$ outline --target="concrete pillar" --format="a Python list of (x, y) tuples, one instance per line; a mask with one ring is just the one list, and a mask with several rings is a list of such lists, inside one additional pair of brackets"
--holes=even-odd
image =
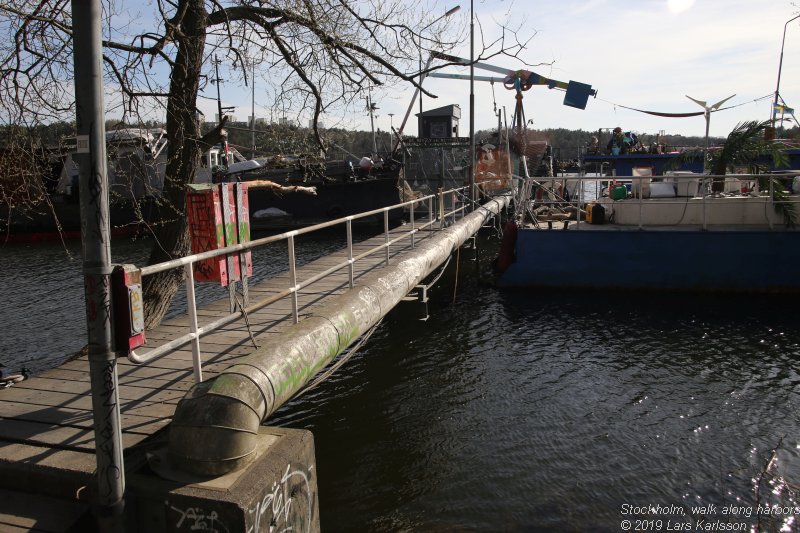
[(256, 449), (253, 459), (245, 467), (225, 475), (213, 478), (196, 476), (172, 468), (162, 452), (151, 454), (148, 463), (149, 468), (128, 476), (128, 531), (194, 532), (200, 530), (227, 532), (254, 533), (276, 531), (308, 532), (315, 533), (320, 531), (316, 470), (313, 437), (311, 431), (263, 426), (258, 429)]

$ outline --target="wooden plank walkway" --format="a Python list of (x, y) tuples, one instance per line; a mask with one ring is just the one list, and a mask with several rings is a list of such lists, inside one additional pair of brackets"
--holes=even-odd
[[(95, 467), (93, 427), (88, 358), (83, 356), (0, 391), (0, 477), (38, 471), (30, 483), (46, 483), (50, 480), (66, 481), (71, 490), (80, 492), (88, 482)], [(145, 365), (136, 365), (125, 359), (118, 359), (119, 389), (123, 439), (126, 450), (139, 444), (168, 424), (178, 402), (194, 382), (191, 348), (187, 345)], [(239, 320), (201, 338), (204, 379), (208, 379), (255, 350), (244, 321)], [(293, 323), (291, 299), (284, 298), (249, 315), (251, 330), (257, 343), (284, 330)], [(341, 294), (349, 288), (347, 266), (302, 290), (298, 294), (300, 320), (332, 295)], [(188, 318), (184, 314), (147, 332), (148, 349), (187, 333)], [(297, 270), (297, 281), (301, 282), (345, 260), (348, 252), (344, 249), (306, 264)], [(249, 287), (250, 303), (279, 292), (289, 286), (288, 272)], [(198, 310), (199, 326), (230, 313), (228, 296)], [(385, 250), (380, 250), (355, 263), (355, 280), (385, 265)], [(410, 250), (410, 238), (390, 246), (390, 262), (396, 262)], [(354, 256), (384, 242), (385, 235), (380, 235), (354, 244)], [(392, 239), (410, 230), (409, 224), (391, 230)], [(418, 244), (434, 233), (424, 230), (415, 236)], [(19, 490), (26, 490), (23, 482)]]

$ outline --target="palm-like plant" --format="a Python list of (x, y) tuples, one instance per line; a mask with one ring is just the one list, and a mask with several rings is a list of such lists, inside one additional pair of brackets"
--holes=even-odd
[[(770, 120), (761, 122), (757, 121), (751, 121), (740, 123), (730, 132), (724, 145), (721, 149), (708, 154), (708, 167), (712, 175), (724, 175), (736, 166), (746, 166), (749, 173), (758, 174), (766, 171), (769, 167), (769, 158), (775, 168), (786, 167), (789, 163), (788, 157), (783, 146), (765, 139), (765, 131), (770, 125)], [(776, 211), (782, 214), (787, 227), (794, 227), (797, 219), (793, 204), (788, 202), (788, 196), (781, 182), (775, 178), (771, 178), (774, 204)], [(715, 178), (712, 188), (716, 191), (722, 190), (723, 180)], [(766, 178), (759, 180), (759, 187), (768, 187), (768, 182)]]
[(750, 121), (738, 124), (729, 134), (721, 150), (709, 153), (709, 169), (713, 175), (725, 175), (727, 171), (735, 166), (747, 166), (750, 173), (762, 173), (769, 167), (765, 160), (770, 156), (775, 167), (788, 166), (788, 157), (781, 145), (765, 140), (764, 132), (770, 125), (770, 120), (761, 122), (757, 121)]

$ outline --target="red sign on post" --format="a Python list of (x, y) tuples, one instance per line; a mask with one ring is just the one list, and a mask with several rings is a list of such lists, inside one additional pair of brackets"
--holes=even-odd
[(115, 343), (116, 351), (129, 353), (146, 342), (144, 323), (144, 316), (141, 273), (134, 265), (115, 265), (111, 275), (114, 321)]
[[(218, 249), (235, 244), (249, 242), (250, 236), (247, 185), (243, 183), (223, 183), (219, 184), (198, 184), (189, 186), (186, 199), (192, 253), (195, 254)], [(233, 253), (230, 258), (224, 255), (194, 263), (194, 276), (197, 281), (215, 281), (226, 287), (231, 281), (240, 280), (240, 256), (245, 265), (247, 278), (252, 275), (252, 267), (251, 252)]]

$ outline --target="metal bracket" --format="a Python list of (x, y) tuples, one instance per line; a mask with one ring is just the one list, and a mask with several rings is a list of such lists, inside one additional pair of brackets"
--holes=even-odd
[(414, 289), (405, 296), (401, 301), (422, 303), (424, 315), (418, 320), (425, 321), (429, 318), (428, 305), (428, 290), (430, 287), (426, 285), (416, 285)]

